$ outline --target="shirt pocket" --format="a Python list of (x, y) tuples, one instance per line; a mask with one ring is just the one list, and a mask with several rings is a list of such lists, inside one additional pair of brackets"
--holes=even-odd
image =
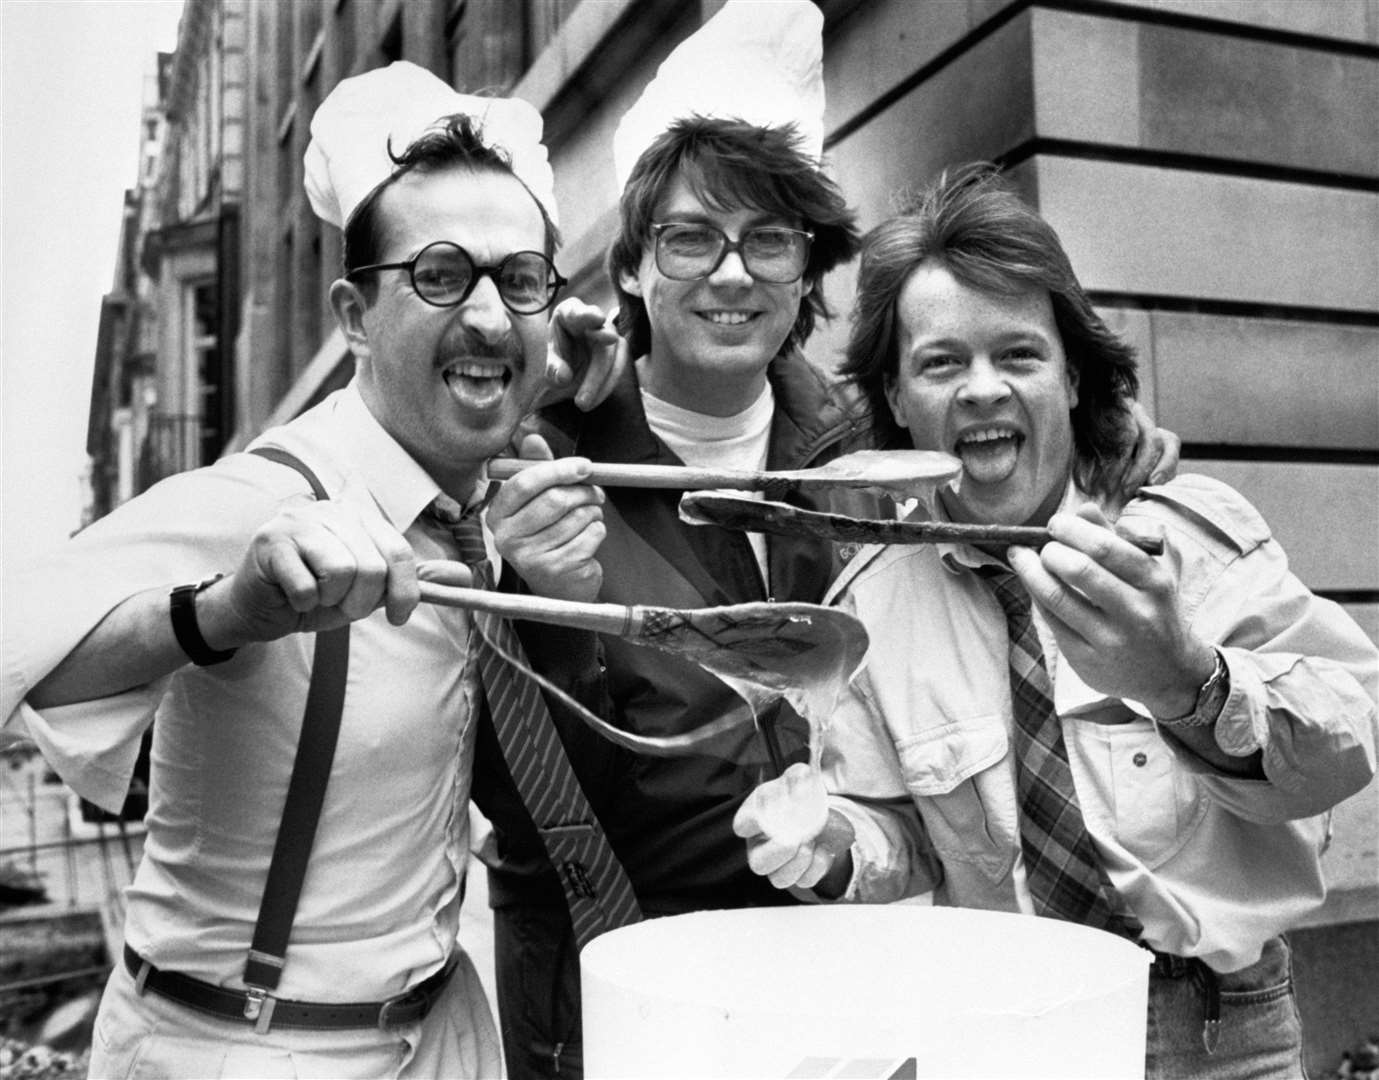
[(1197, 830), (1208, 808), (1208, 801), (1195, 777), (1148, 723), (1112, 733), (1118, 736), (1111, 744), (1113, 785), (1113, 830), (1120, 843), (1149, 870), (1158, 868), (1179, 852)]
[(1003, 785), (1001, 769), (1010, 745), (1004, 726), (994, 719), (944, 725), (899, 743), (897, 747), (907, 786), (919, 809), (933, 847), (942, 859), (973, 864), (992, 880), (1000, 880), (1011, 871), (1016, 854), (1013, 790), (1005, 801), (994, 797)]

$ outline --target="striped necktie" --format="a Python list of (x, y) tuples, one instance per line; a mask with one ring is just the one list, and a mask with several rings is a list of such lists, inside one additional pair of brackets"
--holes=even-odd
[(977, 571), (991, 589), (1005, 613), (1009, 640), (1008, 660), (1013, 712), (1020, 836), (1027, 879), (1036, 914), (1089, 925), (1137, 940), (1142, 929), (1108, 881), (1099, 863), (1079, 805), (1061, 725), (1053, 706), (1052, 687), (1031, 613), (1031, 602), (1025, 587), (1013, 573), (986, 566)]
[[(579, 785), (537, 684), (515, 664), (527, 665), (525, 653), (509, 622), (493, 614), (473, 610), (470, 641), (497, 738), (517, 790), (531, 816), (565, 893), (577, 942), (580, 948), (602, 933), (640, 920), (641, 914), (634, 890)], [(428, 509), (428, 514), (451, 531), (458, 544), (461, 559), (472, 568), (475, 588), (492, 589), (494, 581), (477, 513), (465, 514), (454, 500), (441, 493)]]

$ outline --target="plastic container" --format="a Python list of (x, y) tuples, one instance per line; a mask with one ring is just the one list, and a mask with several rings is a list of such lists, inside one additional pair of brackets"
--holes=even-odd
[(597, 1078), (707, 1077), (796, 1078), (817, 1077), (1050, 1078), (1143, 1078), (1150, 953), (1113, 935), (1068, 923), (1022, 915), (902, 904), (814, 906), (706, 912), (650, 920), (598, 937), (581, 954), (586, 1075)]

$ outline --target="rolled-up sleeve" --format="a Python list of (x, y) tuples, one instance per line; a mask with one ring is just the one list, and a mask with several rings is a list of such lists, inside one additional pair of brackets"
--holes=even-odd
[(114, 696), (38, 710), (26, 700), (30, 692), (113, 606), (123, 599), (124, 585), (100, 584), (71, 573), (63, 559), (50, 564), (19, 568), (7, 576), (0, 728), (6, 742), (30, 739), (53, 770), (77, 794), (107, 810), (118, 811), (124, 802), (143, 734), (151, 722), (167, 684), (166, 678)]
[(1375, 774), (1379, 720), (1379, 651), (1359, 626), (1335, 602), (1315, 596), (1290, 570), (1286, 555), (1248, 502), (1226, 486), (1192, 477), (1203, 491), (1189, 491), (1186, 507), (1216, 526), (1215, 532), (1193, 529), (1178, 551), (1181, 595), (1187, 599), (1192, 630), (1218, 648), (1229, 671), (1230, 691), (1213, 731), (1219, 748), (1236, 757), (1260, 753), (1264, 779), (1244, 779), (1222, 774), (1170, 740), (1176, 753), (1196, 772), (1209, 796), (1243, 819), (1268, 824), (1319, 815), (1362, 789)]
[(161, 681), (112, 697), (37, 711), (24, 702), (6, 719), (5, 730), (30, 737), (51, 768), (81, 797), (113, 813), (120, 811), (131, 783), (143, 733), (149, 726), (168, 681)]
[(169, 586), (233, 570), (253, 529), (303, 486), (295, 473), (247, 454), (214, 467), (171, 477), (89, 527), (51, 553), (26, 565), (6, 567), (0, 690), (0, 729), (6, 740), (30, 738), (56, 773), (81, 796), (107, 809), (118, 810), (124, 801), (143, 734), (150, 724), (169, 684), (167, 677), (102, 698), (37, 710), (26, 700), (35, 687), (119, 604), (144, 589)]
[[(1376, 713), (1374, 680), (1379, 661), (1358, 628), (1337, 608), (1334, 621), (1319, 611), (1310, 622), (1319, 655), (1259, 651), (1223, 643), (1220, 649), (1230, 674), (1231, 692), (1216, 726), (1216, 742), (1225, 752), (1241, 756), (1260, 750), (1266, 783), (1250, 782), (1207, 770), (1200, 775), (1208, 794), (1240, 816), (1264, 824), (1318, 815), (1364, 788), (1376, 770)], [(1347, 650), (1359, 654), (1351, 664), (1339, 659)], [(1347, 628), (1363, 640), (1352, 643)]]

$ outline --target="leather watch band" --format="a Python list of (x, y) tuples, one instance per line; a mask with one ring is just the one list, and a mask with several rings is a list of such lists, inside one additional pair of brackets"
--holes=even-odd
[(173, 589), (170, 595), (170, 618), (175, 637), (179, 645), (192, 663), (203, 667), (222, 663), (232, 658), (237, 650), (214, 650), (206, 642), (201, 633), (196, 619), (195, 596), (225, 575), (218, 574), (199, 583), (179, 586)]

